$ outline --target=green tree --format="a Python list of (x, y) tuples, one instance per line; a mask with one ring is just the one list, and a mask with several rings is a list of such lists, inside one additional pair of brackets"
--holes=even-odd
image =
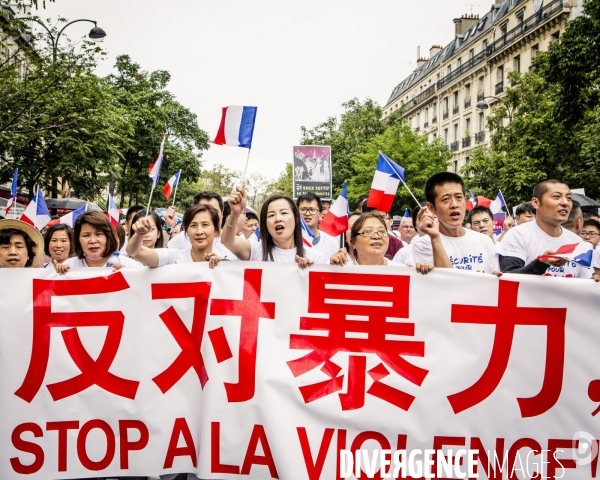
[(378, 104), (369, 98), (362, 102), (355, 98), (342, 104), (344, 110), (339, 120), (335, 117), (330, 117), (324, 122), (311, 129), (301, 126), (301, 145), (323, 145), (332, 147), (332, 166), (334, 191), (340, 191), (344, 181), (354, 176), (355, 172), (351, 159), (355, 155), (363, 152), (367, 141), (384, 132), (385, 126), (381, 123), (382, 109)]
[(275, 195), (275, 194), (289, 196), (287, 197), (292, 197), (293, 193), (293, 167), (291, 162), (285, 164), (285, 168), (284, 171), (280, 173), (276, 180), (275, 180), (268, 185), (266, 191), (266, 196)]

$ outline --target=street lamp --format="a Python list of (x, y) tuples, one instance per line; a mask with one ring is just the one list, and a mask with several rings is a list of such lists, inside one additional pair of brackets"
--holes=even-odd
[[(489, 108), (489, 104), (484, 100), (487, 99), (494, 99), (500, 101), (501, 101), (501, 99), (495, 96), (486, 96), (480, 101), (476, 104), (476, 108), (481, 110), (485, 110)], [(507, 111), (509, 118), (509, 123), (512, 123), (512, 116), (513, 110), (512, 108), (508, 109), (507, 107)]]
[(102, 41), (106, 36), (106, 32), (102, 28), (98, 27), (96, 21), (88, 19), (77, 19), (66, 24), (58, 33), (55, 38), (51, 31), (38, 17), (33, 16), (29, 18), (43, 27), (46, 31), (51, 41), (53, 56), (53, 63), (56, 63), (57, 59), (58, 42), (60, 37), (66, 28), (71, 25), (78, 22), (89, 22), (94, 24), (94, 26), (90, 31), (88, 35), (90, 39), (96, 42)]

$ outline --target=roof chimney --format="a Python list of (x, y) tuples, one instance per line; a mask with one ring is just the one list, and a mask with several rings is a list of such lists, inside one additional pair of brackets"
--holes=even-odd
[(430, 58), (432, 58), (436, 55), (442, 50), (442, 46), (440, 45), (433, 45), (430, 49)]
[(479, 14), (465, 14), (460, 18), (454, 19), (455, 27), (455, 35), (462, 35), (474, 25), (479, 21)]

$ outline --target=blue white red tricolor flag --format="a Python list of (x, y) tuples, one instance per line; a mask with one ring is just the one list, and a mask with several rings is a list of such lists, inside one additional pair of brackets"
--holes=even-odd
[(163, 133), (158, 156), (154, 164), (151, 164), (149, 168), (149, 177), (153, 179), (153, 187), (157, 186), (160, 176), (160, 171), (163, 159), (164, 152), (165, 134)]
[(86, 212), (87, 212), (88, 205), (86, 202), (86, 205), (67, 214), (61, 217), (59, 223), (68, 225), (73, 229), (75, 222), (79, 216)]
[(490, 202), (490, 207), (491, 211), (495, 214), (501, 212), (502, 208), (506, 206), (506, 203), (503, 196), (501, 191), (499, 191), (497, 195), (496, 199)]
[(410, 217), (410, 213), (408, 208), (406, 208), (403, 216), (404, 218), (408, 218)]
[(260, 234), (260, 230), (258, 226), (257, 226), (253, 233), (252, 233), (251, 237), (255, 237), (252, 239), (256, 241), (256, 242), (260, 242), (261, 240)]
[(108, 212), (109, 219), (114, 229), (119, 225), (120, 214), (113, 197), (109, 193)]
[(400, 181), (404, 181), (404, 169), (380, 151), (379, 158), (368, 199), (368, 206), (384, 212), (390, 212)]
[(471, 199), (467, 201), (466, 206), (466, 210), (469, 211), (476, 207), (477, 205), (477, 200), (472, 191), (473, 190), (469, 190), (470, 198)]
[(347, 194), (347, 184), (345, 181), (340, 195), (331, 206), (328, 212), (319, 225), (320, 230), (334, 237), (340, 235), (348, 230), (348, 218), (349, 212)]
[(222, 109), (222, 119), (216, 136), (212, 143), (219, 145), (233, 146), (236, 147), (251, 148), (256, 115), (257, 107), (245, 106), (229, 106)]
[(169, 200), (172, 192), (174, 188), (178, 183), (180, 178), (181, 170), (179, 170), (176, 174), (171, 177), (165, 185), (163, 189), (164, 194), (166, 199)]
[(543, 255), (537, 258), (539, 259), (546, 258), (563, 258), (582, 266), (589, 268), (592, 264), (593, 252), (593, 247), (591, 243), (587, 242), (579, 242), (581, 243), (564, 245), (557, 249), (555, 253), (551, 255)]
[(50, 221), (51, 217), (43, 196), (42, 190), (39, 187), (34, 198), (29, 204), (19, 219), (35, 227), (38, 231), (43, 229)]
[(314, 235), (308, 226), (302, 218), (301, 219), (302, 235), (303, 243), (307, 246), (312, 248), (313, 247), (313, 243)]
[(11, 187), (11, 191), (10, 196), (7, 202), (5, 210), (5, 216), (8, 214), (12, 206), (16, 201), (17, 195), (18, 168), (14, 170)]

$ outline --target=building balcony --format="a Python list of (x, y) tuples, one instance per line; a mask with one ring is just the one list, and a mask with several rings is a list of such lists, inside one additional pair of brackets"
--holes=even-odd
[(467, 98), (469, 99), (466, 99), (464, 103), (464, 107), (465, 109), (471, 107), (471, 98)]
[(424, 128), (430, 127), (429, 126), (429, 122), (425, 122), (424, 124)]
[(431, 125), (432, 123), (432, 125), (437, 123), (437, 118), (435, 115), (432, 119)]
[(444, 111), (443, 114), (443, 120), (444, 120), (448, 119), (449, 115), (449, 112), (448, 111)]
[(483, 100), (485, 97), (485, 92), (486, 91), (482, 90), (478, 92), (477, 96), (477, 100), (478, 102), (483, 101)]
[(462, 148), (467, 148), (471, 146), (471, 138), (470, 136), (462, 139)]
[(475, 134), (475, 139), (476, 143), (481, 143), (485, 141), (485, 132), (484, 130)]
[(418, 125), (415, 129), (415, 132), (419, 132), (420, 131), (420, 127)]
[(453, 115), (455, 115), (459, 113), (459, 105), (455, 105), (453, 108)]
[(497, 83), (495, 87), (495, 94), (497, 95), (503, 92), (504, 90), (504, 82), (502, 81), (498, 83)]
[(455, 152), (458, 151), (459, 147), (459, 142), (458, 140), (456, 141), (451, 143), (450, 148), (451, 150)]

